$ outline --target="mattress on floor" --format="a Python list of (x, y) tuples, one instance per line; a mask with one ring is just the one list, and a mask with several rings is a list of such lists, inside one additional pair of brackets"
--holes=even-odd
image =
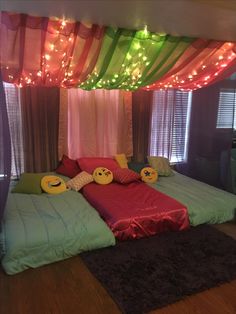
[(73, 191), (69, 191), (56, 195), (51, 195), (44, 193), (40, 195), (13, 193), (9, 193), (8, 199), (4, 216), (0, 238), (3, 249), (2, 265), (7, 274), (14, 274), (20, 272), (28, 268), (33, 268), (50, 263), (68, 258), (81, 252), (108, 246), (115, 244), (115, 239), (113, 234), (106, 224), (100, 217), (96, 210), (92, 208), (80, 193)]
[(189, 227), (189, 220), (186, 206), (172, 198), (162, 193), (155, 190), (144, 183), (140, 182), (135, 182), (124, 185), (114, 182), (107, 185), (101, 185), (94, 183), (90, 183), (83, 188), (83, 194), (93, 207), (97, 209), (101, 216), (107, 223), (113, 232), (116, 238), (123, 240), (135, 238), (140, 238), (153, 235), (162, 232), (170, 230), (182, 230)]
[(190, 224), (194, 226), (205, 223), (212, 224), (224, 223), (225, 222), (230, 221), (236, 218), (236, 195), (214, 187), (178, 173), (175, 171), (173, 176), (165, 177), (159, 177), (157, 183), (150, 185), (155, 189), (164, 193), (178, 200), (186, 205), (189, 213)]

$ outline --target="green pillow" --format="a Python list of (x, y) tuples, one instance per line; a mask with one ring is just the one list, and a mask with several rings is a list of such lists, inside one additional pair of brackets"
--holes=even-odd
[(20, 177), (19, 181), (18, 182), (11, 192), (14, 193), (36, 194), (42, 194), (41, 183), (41, 181), (42, 177), (43, 177), (49, 173), (23, 173)]
[(170, 176), (174, 175), (174, 174), (170, 166), (170, 164), (168, 158), (163, 157), (159, 156), (148, 156), (148, 161), (152, 168), (153, 168), (157, 171), (159, 176)]
[(128, 168), (134, 171), (135, 171), (135, 172), (140, 174), (140, 172), (143, 168), (147, 166), (147, 164), (142, 162), (128, 162)]

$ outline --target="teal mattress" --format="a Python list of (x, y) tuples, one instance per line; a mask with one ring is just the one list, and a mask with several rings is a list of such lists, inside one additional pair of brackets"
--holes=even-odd
[(215, 224), (222, 223), (233, 220), (236, 216), (236, 195), (232, 194), (191, 178), (180, 174), (175, 171), (173, 176), (165, 177), (159, 177), (157, 183), (150, 185), (154, 188), (176, 199), (187, 206), (191, 226), (194, 226), (205, 223), (210, 224)]
[(2, 249), (2, 265), (7, 274), (14, 274), (22, 271), (28, 268), (33, 268), (71, 257), (81, 252), (114, 245), (115, 239), (112, 232), (100, 217), (96, 210), (92, 208), (80, 193), (73, 191), (68, 191), (58, 195), (51, 195), (44, 193), (40, 195), (13, 193), (9, 193), (0, 237), (0, 241)]

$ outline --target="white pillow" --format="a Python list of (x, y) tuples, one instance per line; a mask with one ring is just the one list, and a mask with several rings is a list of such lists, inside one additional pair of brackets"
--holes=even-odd
[(77, 175), (72, 179), (67, 182), (66, 185), (67, 187), (76, 191), (78, 191), (84, 186), (87, 184), (92, 182), (93, 180), (93, 176), (85, 171), (83, 171)]

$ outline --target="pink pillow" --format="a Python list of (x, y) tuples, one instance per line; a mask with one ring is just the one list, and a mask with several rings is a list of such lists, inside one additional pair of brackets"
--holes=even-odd
[(124, 168), (119, 168), (113, 171), (113, 180), (117, 182), (123, 184), (127, 184), (136, 181), (140, 179), (140, 174), (137, 173), (130, 169)]
[(103, 157), (83, 157), (76, 160), (81, 170), (85, 171), (91, 174), (92, 174), (95, 169), (99, 167), (103, 167), (108, 169), (113, 172), (115, 169), (119, 168), (119, 164), (117, 163), (115, 159)]
[(64, 155), (63, 155), (62, 159), (59, 165), (55, 170), (55, 172), (71, 178), (75, 177), (81, 171), (76, 161), (69, 158), (68, 156)]

